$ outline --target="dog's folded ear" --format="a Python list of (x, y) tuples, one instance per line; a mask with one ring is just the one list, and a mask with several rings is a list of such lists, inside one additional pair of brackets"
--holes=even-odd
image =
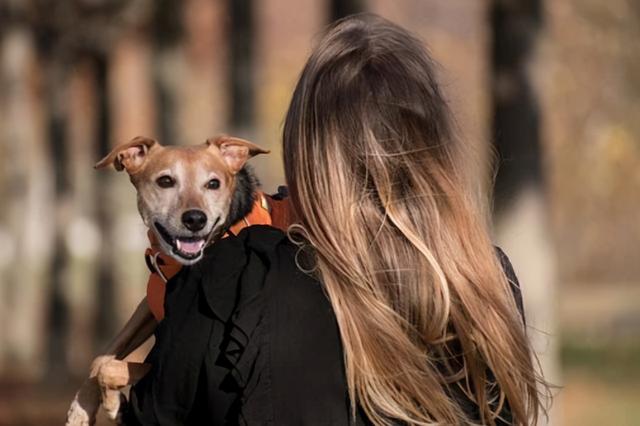
[(107, 167), (111, 165), (118, 171), (126, 170), (130, 174), (134, 173), (140, 169), (146, 160), (147, 155), (151, 150), (159, 145), (155, 140), (146, 137), (138, 136), (130, 141), (120, 145), (115, 148), (106, 156), (94, 165), (96, 169)]
[(249, 158), (259, 154), (266, 154), (270, 152), (251, 142), (240, 138), (223, 135), (215, 138), (209, 139), (206, 142), (209, 147), (219, 150), (220, 154), (228, 166), (232, 173), (236, 173), (242, 169)]

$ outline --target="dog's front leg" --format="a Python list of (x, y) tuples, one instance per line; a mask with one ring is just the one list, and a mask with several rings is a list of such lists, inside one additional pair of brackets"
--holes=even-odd
[(66, 426), (84, 426), (93, 425), (102, 399), (101, 391), (97, 377), (102, 365), (112, 360), (123, 359), (150, 337), (156, 328), (157, 323), (149, 308), (145, 297), (138, 306), (129, 320), (108, 347), (104, 355), (98, 357), (93, 361), (90, 371), (89, 377), (83, 384), (76, 394), (67, 413)]
[(146, 297), (145, 296), (139, 304), (129, 320), (109, 345), (106, 350), (106, 354), (110, 355), (114, 355), (116, 359), (123, 359), (136, 349), (150, 337), (155, 330), (157, 323), (149, 308)]
[(116, 358), (112, 355), (106, 355), (95, 358), (91, 366), (89, 376), (82, 385), (76, 394), (67, 413), (66, 426), (88, 426), (94, 424), (98, 410), (101, 404), (102, 395), (98, 381), (98, 374), (102, 365)]

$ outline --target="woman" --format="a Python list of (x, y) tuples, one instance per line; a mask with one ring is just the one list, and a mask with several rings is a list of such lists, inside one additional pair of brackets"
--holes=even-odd
[(292, 205), (300, 222), (291, 228), (290, 237), (270, 227), (251, 227), (210, 247), (204, 261), (182, 271), (168, 288), (165, 319), (156, 332), (157, 341), (149, 360), (154, 370), (133, 388), (128, 421), (132, 423), (203, 424), (347, 425), (352, 424), (534, 424), (542, 407), (536, 385), (543, 382), (531, 363), (534, 356), (527, 339), (517, 281), (505, 255), (491, 245), (484, 222), (462, 177), (459, 142), (452, 135), (450, 114), (434, 76), (433, 64), (421, 43), (404, 30), (380, 18), (366, 15), (346, 18), (329, 29), (311, 55), (298, 82), (284, 125), (284, 164)]

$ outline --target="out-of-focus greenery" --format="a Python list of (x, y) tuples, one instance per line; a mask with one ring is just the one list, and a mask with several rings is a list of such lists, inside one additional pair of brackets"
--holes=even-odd
[(635, 382), (640, 383), (640, 341), (607, 341), (589, 342), (574, 336), (564, 336), (561, 347), (561, 360), (563, 367), (567, 370), (581, 371), (603, 380), (614, 383), (621, 382)]

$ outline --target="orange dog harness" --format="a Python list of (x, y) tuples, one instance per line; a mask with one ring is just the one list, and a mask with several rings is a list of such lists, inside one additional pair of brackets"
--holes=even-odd
[[(145, 250), (145, 258), (147, 265), (151, 272), (147, 284), (147, 303), (157, 322), (164, 318), (164, 301), (167, 282), (180, 271), (183, 265), (162, 251), (159, 243), (154, 233), (150, 229), (147, 234), (151, 246)], [(229, 230), (223, 237), (224, 238), (230, 234), (237, 234), (243, 229), (252, 225), (272, 225), (284, 230), (290, 225), (291, 219), (288, 200), (280, 196), (268, 196), (258, 191), (251, 212), (241, 220), (231, 226)]]

